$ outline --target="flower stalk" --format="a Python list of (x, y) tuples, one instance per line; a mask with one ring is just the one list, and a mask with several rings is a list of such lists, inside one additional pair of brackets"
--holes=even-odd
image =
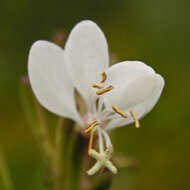
[(11, 178), (9, 172), (5, 159), (4, 159), (2, 151), (0, 151), (0, 188), (4, 190), (14, 190), (14, 189)]

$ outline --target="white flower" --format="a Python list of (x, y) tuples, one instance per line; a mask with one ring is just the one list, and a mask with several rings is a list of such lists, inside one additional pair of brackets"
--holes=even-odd
[[(104, 137), (107, 151), (112, 145), (107, 130), (126, 125), (135, 121), (138, 128), (138, 120), (150, 111), (157, 102), (161, 94), (164, 84), (164, 79), (150, 67), (139, 61), (126, 61), (118, 63), (108, 68), (109, 62), (108, 46), (104, 35), (100, 28), (92, 21), (82, 21), (76, 25), (70, 34), (64, 49), (62, 49), (53, 43), (46, 41), (38, 41), (33, 44), (30, 51), (29, 56), (28, 70), (30, 82), (35, 95), (41, 105), (50, 111), (61, 116), (70, 118), (74, 120), (85, 130), (88, 124), (96, 122), (91, 131), (92, 132), (98, 131), (100, 155), (105, 155), (104, 145), (102, 137)], [(74, 97), (74, 88), (78, 91), (85, 101), (88, 108), (88, 111), (85, 116), (81, 116), (76, 109), (76, 103)], [(97, 89), (92, 87), (92, 83), (97, 83), (105, 89), (111, 85), (110, 91), (97, 96)], [(105, 156), (104, 162), (99, 160), (99, 166), (105, 165), (107, 157)], [(108, 77), (101, 83), (101, 72), (104, 72), (104, 77)], [(96, 172), (97, 168), (88, 173), (92, 175)], [(109, 170), (113, 171), (113, 168)]]

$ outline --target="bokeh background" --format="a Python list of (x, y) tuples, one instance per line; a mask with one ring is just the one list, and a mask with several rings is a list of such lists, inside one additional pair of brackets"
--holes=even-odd
[[(10, 0), (0, 0), (0, 7), (0, 148), (6, 161), (15, 189), (16, 190), (42, 190), (42, 179), (45, 174), (41, 154), (28, 125), (21, 105), (19, 87), (20, 89), (20, 78), (27, 73), (27, 63), (29, 48), (33, 42), (40, 39), (53, 40), (57, 32), (64, 31), (66, 36), (76, 23), (84, 19), (90, 19), (96, 22), (104, 31), (108, 41), (110, 51), (118, 61), (129, 60), (140, 60), (145, 62), (154, 68), (157, 72), (162, 74), (166, 82), (165, 88), (160, 100), (152, 112), (142, 119), (141, 123), (142, 127), (138, 130), (132, 125), (115, 130), (113, 135), (115, 148), (118, 152), (122, 152), (126, 156), (134, 158), (138, 161), (138, 167), (135, 169), (123, 169), (113, 178), (112, 190), (161, 190), (170, 190), (188, 189), (190, 185), (189, 177), (190, 165), (190, 151), (189, 147), (190, 131), (189, 121), (190, 113), (190, 103), (189, 99), (190, 95), (189, 85), (190, 65), (189, 63), (190, 25), (189, 21), (190, 17), (190, 2), (187, 0), (161, 0), (157, 1), (147, 0), (96, 0), (92, 1), (86, 0), (76, 1), (56, 0), (52, 1), (44, 0), (22, 0), (18, 1)], [(53, 121), (51, 128), (54, 128)], [(55, 117), (49, 114), (49, 117)]]

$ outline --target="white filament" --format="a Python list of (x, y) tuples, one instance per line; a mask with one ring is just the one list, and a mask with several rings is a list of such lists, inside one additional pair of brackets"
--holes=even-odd
[(102, 152), (103, 154), (104, 150), (103, 140), (101, 130), (98, 126), (97, 130), (98, 130), (99, 146), (99, 150), (101, 154)]
[(106, 143), (106, 147), (110, 147), (108, 146), (112, 145), (111, 142), (109, 135), (108, 136), (107, 132), (104, 131), (106, 130), (101, 129), (103, 130), (101, 130), (104, 137)]

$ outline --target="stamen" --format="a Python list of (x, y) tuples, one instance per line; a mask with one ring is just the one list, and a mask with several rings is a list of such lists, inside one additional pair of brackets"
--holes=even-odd
[(105, 168), (105, 166), (102, 166), (99, 172), (99, 174), (102, 174)]
[(96, 126), (100, 124), (100, 122), (96, 121), (94, 121), (85, 131), (85, 133), (88, 133), (90, 131)]
[(101, 89), (104, 87), (101, 83), (94, 83), (93, 82), (92, 87), (96, 88)]
[(108, 136), (107, 132), (104, 132), (106, 131), (102, 129), (102, 133), (104, 137), (106, 144), (107, 149), (111, 152), (112, 151), (113, 151), (113, 149), (111, 150), (110, 146), (111, 148), (112, 146), (111, 141), (109, 135)]
[(100, 122), (96, 121), (94, 121), (85, 131), (85, 133), (88, 133), (90, 130), (90, 137), (88, 150), (92, 149), (93, 140), (94, 136), (94, 128), (95, 126), (100, 124)]
[(102, 77), (101, 83), (105, 82), (107, 78), (107, 76), (105, 72), (103, 72), (101, 73)]
[(113, 86), (111, 84), (109, 87), (102, 89), (96, 92), (97, 95), (101, 95), (107, 92), (108, 92), (113, 89)]
[(93, 141), (94, 137), (94, 130), (93, 127), (90, 133), (90, 137), (88, 150), (91, 150), (92, 148)]
[(126, 113), (125, 113), (117, 107), (116, 106), (112, 106), (112, 109), (117, 113), (123, 117), (126, 118), (128, 117)]
[(135, 127), (137, 128), (141, 127), (140, 126), (139, 120), (138, 120), (136, 115), (134, 111), (131, 109), (130, 112), (132, 117), (134, 118), (135, 122)]

